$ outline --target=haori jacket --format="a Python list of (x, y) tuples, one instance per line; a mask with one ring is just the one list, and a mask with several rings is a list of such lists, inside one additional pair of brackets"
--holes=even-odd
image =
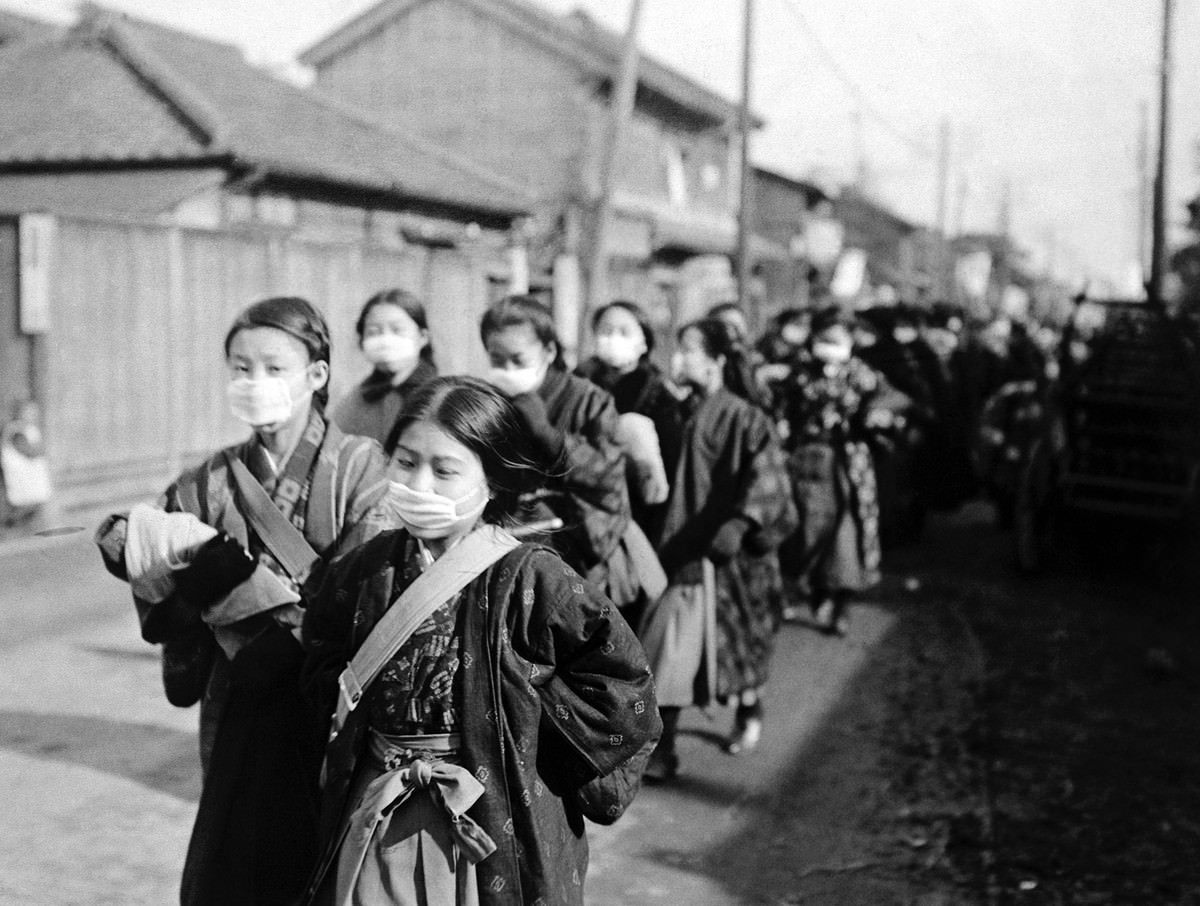
[[(613, 605), (556, 554), (540, 546), (524, 543), (474, 579), (461, 596), (456, 631), (460, 633), (460, 664), (454, 680), (455, 710), (459, 715), (464, 767), (483, 783), (486, 792), (468, 813), (494, 840), (499, 848), (477, 865), (480, 899), (485, 906), (575, 906), (582, 904), (587, 852), (583, 818), (571, 793), (592, 778), (609, 774), (644, 750), (661, 732), (651, 675), (641, 645)], [(336, 701), (338, 675), (400, 592), (398, 578), (415, 542), (405, 531), (386, 532), (331, 566), (312, 593), (304, 631), (309, 654), (303, 673), (305, 686), (319, 714), (330, 716)], [(365, 740), (369, 707), (355, 709), (327, 754), (322, 811), (322, 839), (333, 842)], [(323, 862), (336, 854), (327, 846)]]

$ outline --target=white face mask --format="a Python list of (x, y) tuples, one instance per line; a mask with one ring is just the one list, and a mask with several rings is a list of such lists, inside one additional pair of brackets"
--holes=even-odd
[(231, 412), (235, 417), (253, 427), (263, 427), (288, 421), (295, 410), (296, 403), (303, 402), (312, 391), (308, 391), (298, 400), (293, 400), (288, 382), (280, 375), (256, 379), (238, 378), (231, 381), (226, 388)]
[[(429, 491), (414, 490), (400, 482), (391, 481), (386, 501), (406, 527), (423, 538), (438, 538), (447, 536), (455, 527), (465, 523), (472, 523), (482, 514), (490, 499), (485, 485), (481, 485), (457, 500)], [(459, 507), (479, 495), (482, 500), (461, 513)]]
[(420, 353), (421, 349), (416, 340), (410, 336), (390, 333), (385, 333), (364, 337), (361, 345), (364, 356), (374, 365), (390, 367), (392, 370), (399, 371), (414, 364)]
[(795, 346), (802, 346), (808, 337), (808, 330), (800, 324), (790, 323), (782, 327), (780, 334), (782, 339), (789, 344)]
[(533, 392), (541, 385), (545, 375), (545, 368), (536, 365), (519, 368), (490, 368), (487, 374), (487, 381), (507, 396), (512, 397)]
[(621, 369), (636, 365), (646, 350), (645, 341), (638, 337), (621, 334), (611, 333), (596, 336), (596, 356), (602, 361), (611, 367)]
[(813, 344), (813, 354), (818, 360), (830, 364), (843, 364), (851, 358), (852, 351), (849, 344), (818, 342)]

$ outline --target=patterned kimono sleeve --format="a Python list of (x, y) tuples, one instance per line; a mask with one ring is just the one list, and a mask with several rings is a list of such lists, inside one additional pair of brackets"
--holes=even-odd
[(756, 410), (750, 410), (742, 441), (746, 445), (742, 479), (739, 483), (737, 512), (753, 523), (745, 543), (752, 553), (762, 554), (775, 549), (798, 528), (799, 522), (787, 469), (786, 457), (767, 416)]
[(337, 490), (338, 498), (337, 506), (340, 516), (340, 529), (334, 552), (335, 556), (348, 552), (362, 545), (383, 530), (397, 527), (381, 505), (388, 488), (388, 459), (378, 444), (365, 438), (347, 438), (347, 449), (343, 454)]
[(650, 670), (643, 650), (632, 630), (605, 596), (550, 551), (537, 551), (528, 558), (513, 588), (513, 599), (509, 603), (509, 639), (513, 653), (529, 665), (528, 684), (539, 693), (545, 718), (573, 755), (571, 769), (577, 782), (607, 774), (637, 754), (643, 746), (662, 732)]
[(597, 391), (581, 402), (582, 411), (575, 413), (576, 430), (565, 431), (564, 446), (566, 473), (563, 485), (579, 507), (582, 523), (577, 537), (586, 565), (591, 566), (605, 561), (616, 547), (627, 526), (630, 510), (625, 472), (625, 455), (617, 439), (617, 410), (611, 396)]

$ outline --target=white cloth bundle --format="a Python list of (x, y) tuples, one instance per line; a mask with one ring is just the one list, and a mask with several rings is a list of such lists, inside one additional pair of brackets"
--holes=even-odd
[(617, 439), (633, 464), (637, 476), (640, 495), (644, 503), (653, 505), (665, 502), (669, 492), (669, 482), (662, 457), (658, 434), (653, 422), (649, 417), (636, 413), (624, 413), (618, 416)]
[(169, 513), (145, 504), (137, 504), (131, 509), (127, 519), (126, 535), (124, 552), (126, 569), (132, 591), (139, 598), (149, 603), (160, 603), (174, 591), (174, 571), (185, 568), (201, 547), (217, 535), (217, 531), (188, 512)]

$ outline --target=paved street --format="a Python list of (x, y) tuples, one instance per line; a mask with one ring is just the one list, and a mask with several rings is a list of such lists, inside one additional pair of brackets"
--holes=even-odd
[[(140, 642), (124, 586), (104, 574), (87, 533), (18, 544), (0, 558), (4, 589), (0, 601), (8, 625), (0, 674), (0, 783), (10, 796), (0, 822), (0, 902), (8, 904), (160, 904), (173, 902), (198, 790), (194, 734), (196, 711), (173, 709), (161, 697), (156, 650)], [(867, 739), (878, 715), (853, 705), (860, 684), (896, 627), (897, 616), (890, 608), (869, 605), (858, 612), (851, 640), (827, 640), (802, 627), (788, 626), (781, 637), (763, 745), (748, 757), (730, 758), (717, 747), (730, 722), (729, 711), (688, 715), (682, 742), (683, 778), (669, 789), (647, 788), (628, 816), (613, 828), (593, 828), (590, 901), (599, 904), (752, 902), (803, 872), (820, 886), (860, 862), (872, 844), (858, 827), (878, 805), (863, 789), (878, 786), (879, 759)], [(807, 803), (798, 827), (776, 827), (780, 803)], [(843, 754), (831, 759), (830, 740)]]
[[(1179, 643), (1180, 624), (1164, 608), (1123, 635), (1111, 619), (1123, 615), (1124, 584), (1112, 576), (1085, 581), (1070, 571), (1032, 585), (1007, 571), (1005, 543), (980, 509), (937, 523), (923, 546), (899, 551), (876, 598), (856, 609), (850, 638), (839, 642), (791, 624), (780, 635), (762, 745), (747, 757), (731, 758), (718, 747), (732, 720), (729, 710), (687, 714), (681, 743), (682, 777), (669, 788), (646, 788), (626, 817), (613, 828), (593, 827), (589, 903), (606, 906), (633, 904), (918, 904), (1152, 902), (1105, 897), (1136, 882), (1166, 891), (1155, 903), (1186, 902), (1183, 854), (1197, 836), (1188, 816), (1196, 784), (1180, 785), (1194, 733), (1177, 730), (1190, 700), (1194, 669)], [(0, 903), (27, 906), (173, 903), (198, 791), (194, 710), (173, 710), (160, 695), (156, 651), (140, 642), (124, 587), (103, 573), (87, 534), (19, 544), (0, 556), (6, 632), (0, 669), (0, 783), (8, 798), (0, 819)], [(1117, 831), (1125, 820), (1140, 822), (1141, 848), (1124, 850)], [(1113, 854), (1101, 859), (1089, 854), (1090, 832)], [(1087, 709), (1076, 704), (1094, 694), (1106, 704)], [(1141, 758), (1141, 773), (1129, 775), (1127, 764)], [(1172, 600), (1160, 590), (1141, 602)], [(1148, 649), (1157, 673), (1142, 667)]]

